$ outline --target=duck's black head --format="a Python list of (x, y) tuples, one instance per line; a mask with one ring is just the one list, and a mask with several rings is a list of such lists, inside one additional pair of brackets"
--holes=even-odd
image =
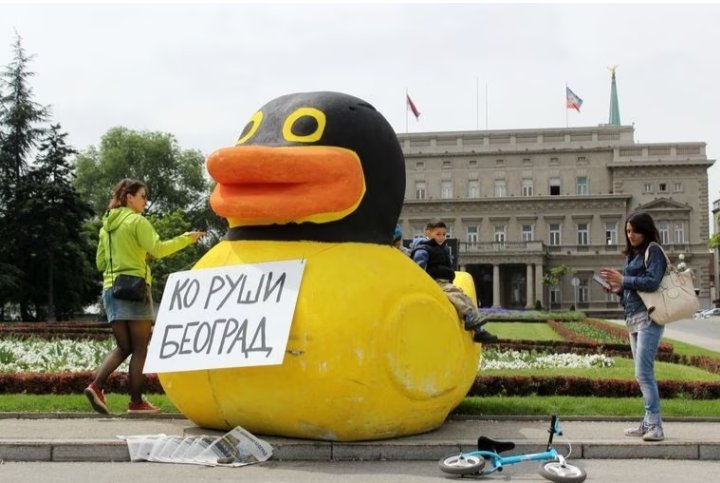
[(403, 155), (395, 133), (384, 117), (370, 104), (356, 97), (336, 92), (313, 92), (284, 95), (267, 103), (251, 117), (234, 147), (223, 148), (211, 154), (208, 160), (208, 171), (218, 184), (211, 197), (211, 206), (215, 213), (228, 219), (230, 226), (229, 239), (304, 240), (335, 242), (351, 241), (389, 244), (402, 206), (405, 187), (405, 169)]

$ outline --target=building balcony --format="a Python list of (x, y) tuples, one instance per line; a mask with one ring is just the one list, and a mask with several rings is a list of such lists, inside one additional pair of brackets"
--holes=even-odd
[[(623, 252), (624, 245), (611, 244), (595, 245), (546, 245), (543, 241), (511, 242), (458, 242), (459, 254), (480, 255), (499, 253), (510, 255), (516, 254), (520, 255), (535, 254), (560, 255), (583, 255), (616, 254)], [(691, 254), (691, 247), (687, 244), (666, 244), (662, 246), (667, 254)]]
[(501, 252), (505, 254), (520, 254), (524, 255), (530, 253), (545, 254), (546, 250), (542, 241), (510, 242), (505, 242), (459, 242), (458, 244), (460, 253), (474, 254), (479, 255), (496, 253)]

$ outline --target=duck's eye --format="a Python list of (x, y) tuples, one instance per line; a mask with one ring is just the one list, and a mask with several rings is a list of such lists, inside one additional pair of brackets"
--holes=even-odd
[(245, 143), (248, 139), (252, 137), (259, 127), (263, 118), (263, 114), (260, 110), (253, 115), (244, 128), (238, 139), (236, 144), (239, 145)]
[(322, 137), (326, 124), (326, 118), (324, 113), (318, 109), (307, 107), (303, 107), (296, 110), (288, 116), (283, 125), (283, 136), (286, 141), (303, 142), (307, 143), (317, 141)]

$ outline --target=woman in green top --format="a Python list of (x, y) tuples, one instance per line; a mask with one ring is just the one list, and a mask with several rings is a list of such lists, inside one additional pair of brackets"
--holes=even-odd
[[(107, 379), (127, 357), (131, 356), (128, 377), (130, 399), (128, 413), (141, 413), (156, 412), (160, 410), (145, 400), (142, 394), (144, 378), (143, 370), (154, 317), (153, 304), (150, 288), (152, 278), (147, 262), (148, 256), (161, 259), (197, 241), (206, 232), (192, 231), (162, 242), (159, 236), (148, 220), (142, 215), (147, 201), (146, 186), (141, 180), (124, 179), (115, 186), (100, 232), (96, 258), (97, 268), (103, 272), (103, 303), (117, 346), (106, 355), (93, 381), (84, 391), (95, 411), (105, 414), (109, 412), (102, 390)], [(147, 285), (147, 294), (144, 301), (121, 300), (112, 295), (113, 279), (121, 274), (132, 275), (145, 278)]]

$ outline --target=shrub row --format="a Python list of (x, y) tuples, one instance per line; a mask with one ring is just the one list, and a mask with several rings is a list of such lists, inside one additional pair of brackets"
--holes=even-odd
[[(467, 396), (528, 396), (532, 395), (545, 396), (588, 396), (611, 397), (636, 397), (641, 393), (636, 381), (609, 379), (594, 379), (574, 377), (507, 376), (477, 376)], [(720, 398), (720, 382), (664, 381), (658, 381), (659, 390), (662, 398), (711, 399)]]
[[(93, 372), (80, 372), (54, 373), (40, 374), (32, 373), (14, 374), (0, 373), (0, 394), (81, 394), (86, 387), (93, 379)], [(127, 373), (121, 372), (115, 372), (110, 376), (106, 385), (103, 389), (107, 392), (127, 393)], [(149, 393), (164, 393), (156, 374), (146, 374), (147, 383), (144, 390)]]

